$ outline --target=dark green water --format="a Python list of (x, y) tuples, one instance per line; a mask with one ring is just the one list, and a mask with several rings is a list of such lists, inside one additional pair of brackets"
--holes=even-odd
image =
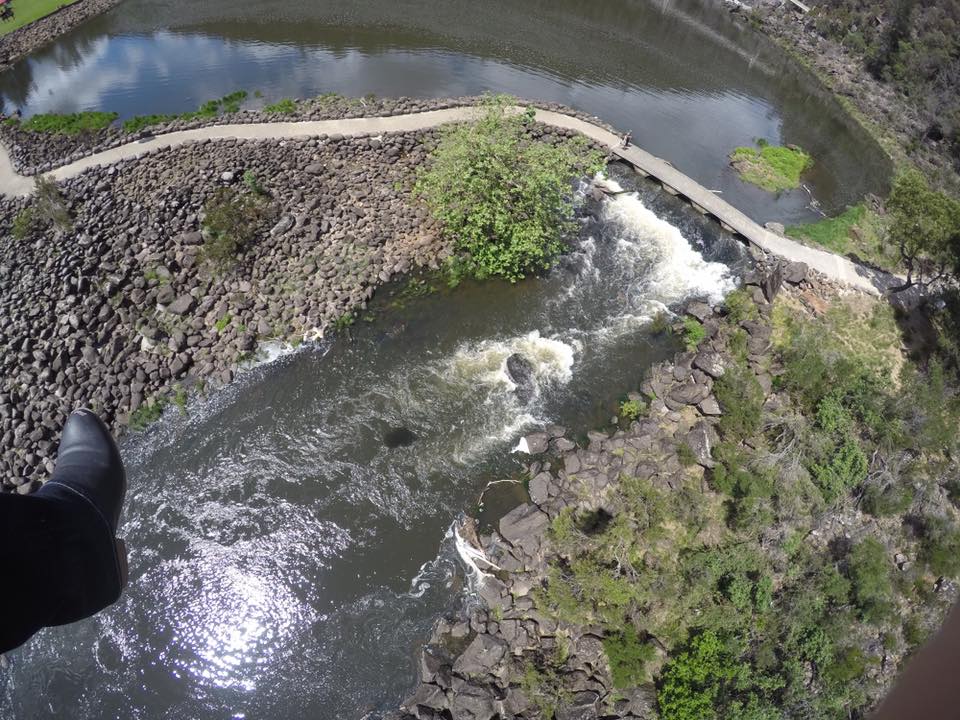
[(799, 144), (818, 161), (806, 183), (827, 211), (841, 210), (867, 192), (881, 192), (889, 169), (883, 156), (806, 73), (754, 32), (735, 24), (723, 8), (696, 0), (580, 2), (576, 0), (376, 0), (361, 3), (350, 0), (125, 0), (119, 7), (71, 32), (0, 77), (0, 98), (7, 109), (22, 107), (25, 113), (87, 109), (116, 110), (124, 116), (193, 110), (203, 101), (240, 89), (263, 92), (262, 102), (334, 91), (349, 95), (444, 97), (495, 91), (564, 103), (588, 112), (633, 133), (637, 144), (664, 158), (759, 221), (810, 219), (809, 196), (803, 189), (774, 196), (741, 183), (726, 163), (730, 150), (758, 139)]

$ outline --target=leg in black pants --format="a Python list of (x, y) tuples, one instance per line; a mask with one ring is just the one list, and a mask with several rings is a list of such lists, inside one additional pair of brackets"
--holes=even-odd
[(66, 624), (92, 615), (116, 601), (126, 581), (126, 554), (122, 542), (115, 538), (126, 485), (125, 474), (116, 445), (103, 423), (89, 410), (80, 410), (71, 414), (64, 428), (53, 477), (31, 496), (0, 494), (0, 547), (4, 556), (0, 564), (0, 653), (18, 647), (42, 627)]

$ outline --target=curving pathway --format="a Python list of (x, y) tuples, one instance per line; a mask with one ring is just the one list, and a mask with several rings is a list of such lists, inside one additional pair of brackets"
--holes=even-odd
[[(701, 212), (715, 218), (724, 226), (763, 250), (791, 261), (801, 261), (829, 278), (873, 294), (879, 294), (867, 271), (846, 258), (800, 244), (767, 230), (728, 203), (664, 161), (633, 145), (623, 148), (617, 135), (601, 127), (575, 117), (547, 110), (536, 110), (536, 119), (548, 125), (577, 131), (606, 147), (643, 174), (654, 177), (670, 192), (686, 198)], [(475, 119), (480, 111), (476, 108), (461, 107), (395, 116), (309, 121), (217, 125), (169, 133), (130, 143), (97, 153), (51, 171), (48, 175), (59, 181), (72, 178), (96, 166), (108, 165), (155, 151), (199, 140), (300, 138), (324, 134), (345, 136), (422, 130), (448, 123)], [(0, 144), (0, 192), (12, 196), (24, 196), (33, 193), (33, 179), (18, 174), (13, 167), (6, 149)]]

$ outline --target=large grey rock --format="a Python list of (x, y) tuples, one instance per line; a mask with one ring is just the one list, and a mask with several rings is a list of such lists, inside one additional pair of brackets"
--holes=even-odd
[(192, 310), (195, 306), (195, 299), (189, 295), (182, 295), (167, 306), (166, 311), (174, 315), (184, 315)]
[(556, 712), (556, 720), (597, 720), (599, 717), (599, 697), (596, 692), (588, 691), (584, 691), (576, 694), (567, 702), (562, 705)]
[(701, 421), (690, 430), (685, 437), (685, 441), (692, 450), (697, 462), (705, 468), (711, 468), (715, 466), (715, 463), (712, 459), (712, 448), (716, 441), (716, 435), (711, 425)]
[(523, 439), (526, 445), (526, 452), (533, 455), (541, 454), (547, 451), (549, 444), (549, 436), (545, 433), (539, 432), (526, 435)]
[(710, 391), (709, 387), (692, 380), (672, 389), (668, 394), (668, 398), (676, 403), (686, 405), (693, 405), (699, 403), (709, 395)]
[(806, 278), (808, 271), (808, 266), (802, 262), (790, 262), (785, 265), (783, 269), (783, 279), (787, 282), (793, 284), (798, 284)]
[(401, 709), (414, 715), (419, 718), (421, 709), (426, 708), (432, 710), (444, 710), (449, 708), (449, 702), (446, 695), (442, 689), (433, 684), (421, 683), (412, 696), (401, 703)]
[(493, 692), (490, 688), (472, 683), (465, 683), (461, 686), (456, 688), (451, 705), (451, 715), (458, 720), (490, 720), (499, 715), (496, 710), (497, 701)]
[(156, 300), (159, 304), (167, 305), (173, 302), (176, 296), (173, 288), (169, 285), (163, 285), (158, 290)]
[(536, 382), (533, 366), (527, 358), (518, 353), (513, 353), (506, 359), (506, 372), (515, 386), (514, 393), (522, 404), (528, 403), (536, 393)]
[(782, 267), (778, 264), (770, 271), (765, 275), (761, 283), (761, 287), (764, 299), (768, 302), (772, 302), (781, 288), (783, 280)]
[(285, 213), (270, 231), (270, 235), (275, 237), (288, 231), (295, 225), (295, 218), (291, 215)]
[(712, 310), (708, 304), (699, 301), (695, 301), (689, 303), (686, 307), (685, 312), (702, 323), (704, 321), (712, 315)]
[(697, 354), (693, 361), (693, 366), (709, 375), (715, 379), (719, 378), (725, 373), (725, 365), (723, 356), (715, 352), (705, 351)]
[(455, 673), (464, 677), (475, 677), (487, 674), (492, 674), (503, 658), (507, 650), (507, 645), (497, 638), (487, 634), (478, 634), (460, 656), (454, 661), (453, 669)]
[(499, 523), (499, 530), (502, 537), (509, 542), (515, 545), (522, 545), (531, 538), (540, 536), (545, 530), (549, 522), (548, 516), (532, 504), (526, 503), (515, 508), (502, 518)]

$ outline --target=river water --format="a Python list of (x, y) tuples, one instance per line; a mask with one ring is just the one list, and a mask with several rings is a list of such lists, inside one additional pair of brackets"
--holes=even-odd
[[(416, 652), (437, 615), (464, 602), (465, 575), (449, 528), (460, 511), (473, 511), (486, 484), (520, 470), (522, 457), (510, 453), (524, 430), (559, 422), (581, 433), (608, 422), (621, 395), (637, 387), (646, 367), (676, 351), (675, 341), (647, 329), (653, 315), (693, 296), (717, 301), (735, 285), (731, 274), (747, 261), (739, 243), (671, 197), (615, 168), (614, 177), (639, 191), (584, 205), (581, 233), (570, 255), (544, 278), (516, 284), (472, 284), (411, 298), (410, 293), (380, 292), (373, 317), (332, 342), (299, 348), (245, 373), (230, 387), (192, 403), (186, 418), (173, 409), (153, 428), (122, 443), (131, 486), (122, 531), (131, 550), (131, 584), (118, 604), (82, 623), (45, 630), (9, 658), (0, 696), (0, 716), (11, 718), (360, 718), (397, 704), (414, 679)], [(533, 364), (536, 393), (526, 404), (519, 400), (504, 367), (510, 353), (520, 353)], [(400, 428), (409, 444), (388, 447)]]
[[(449, 529), (460, 512), (473, 512), (486, 483), (518, 472), (522, 458), (510, 452), (524, 431), (550, 421), (580, 432), (608, 423), (620, 397), (636, 387), (649, 365), (675, 352), (675, 341), (648, 331), (651, 317), (692, 297), (720, 298), (733, 287), (732, 268), (745, 263), (743, 247), (677, 200), (615, 168), (615, 180), (636, 192), (585, 205), (582, 231), (569, 257), (545, 277), (512, 285), (488, 282), (411, 298), (395, 287), (378, 293), (371, 317), (331, 343), (301, 347), (246, 372), (230, 387), (191, 402), (188, 417), (172, 410), (146, 433), (124, 439), (131, 488), (122, 531), (131, 550), (131, 582), (120, 602), (91, 620), (42, 632), (0, 668), (0, 718), (109, 718), (363, 718), (395, 705), (414, 682), (416, 652), (437, 615), (464, 602), (467, 581)], [(32, 112), (111, 108), (125, 115), (185, 110), (238, 88), (263, 91), (262, 102), (321, 93), (444, 96), (500, 91), (571, 104), (632, 132), (636, 140), (761, 221), (813, 218), (806, 190), (771, 196), (738, 182), (725, 163), (730, 148), (759, 138), (802, 145), (818, 159), (808, 185), (825, 209), (836, 209), (882, 187), (885, 160), (810, 79), (720, 11), (692, 2), (533, 0), (254, 1), (128, 0), (0, 75), (0, 99)], [(519, 351), (535, 368), (536, 396), (521, 404), (505, 371), (506, 358)]]
[(735, 23), (722, 8), (696, 0), (605, 0), (599, 3), (576, 0), (214, 0), (126, 0), (114, 10), (79, 27), (0, 76), (0, 99), (7, 111), (20, 106), (24, 112), (114, 110), (125, 116), (193, 110), (203, 101), (240, 89), (263, 93), (251, 106), (287, 97), (307, 97), (330, 91), (350, 95), (445, 97), (494, 91), (567, 104), (598, 116), (633, 135), (638, 145), (669, 161), (755, 219), (791, 222), (813, 218), (808, 192), (799, 190), (775, 196), (741, 183), (725, 160), (732, 148), (763, 138), (774, 143), (794, 143), (810, 151), (817, 163), (806, 178), (809, 189), (828, 213), (840, 210), (869, 192), (882, 192), (889, 167), (880, 149), (853, 124), (810, 76), (758, 34)]

